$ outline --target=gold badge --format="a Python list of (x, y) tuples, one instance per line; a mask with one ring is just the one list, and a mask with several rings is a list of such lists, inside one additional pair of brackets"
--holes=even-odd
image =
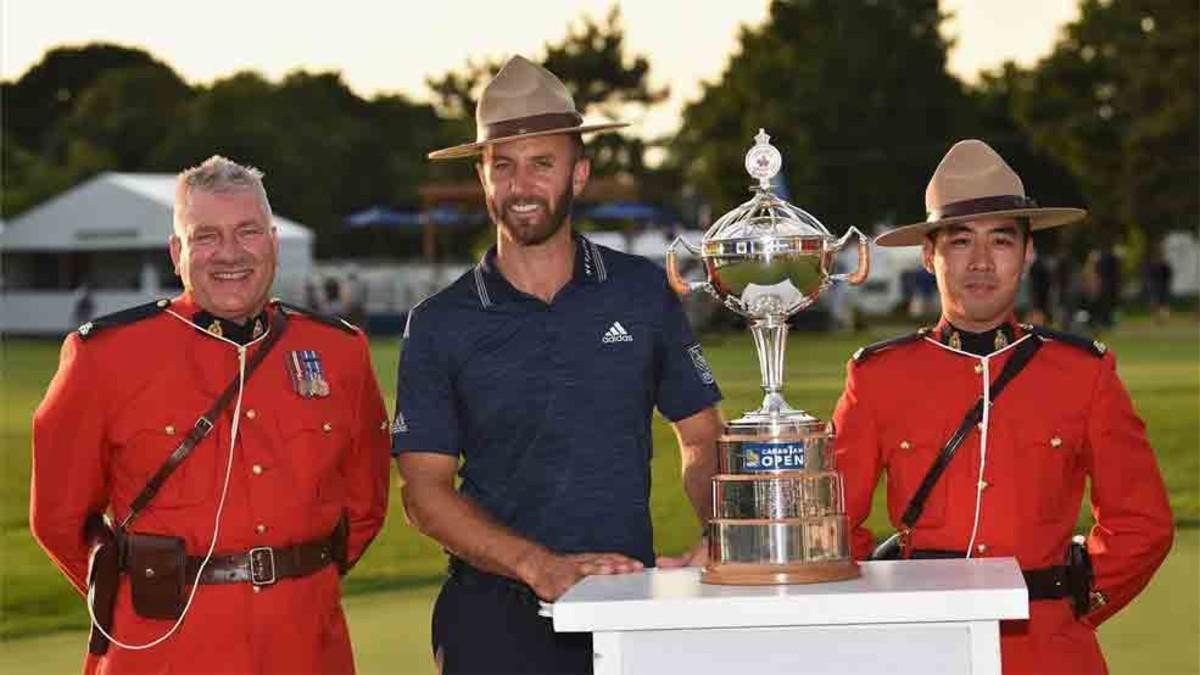
[(214, 319), (212, 323), (208, 326), (206, 330), (211, 334), (217, 337), (223, 337), (223, 330), (219, 320)]
[(960, 334), (956, 331), (952, 331), (948, 341), (948, 345), (953, 349), (961, 351), (962, 347), (962, 342)]
[(994, 349), (998, 350), (1002, 349), (1008, 345), (1008, 341), (1007, 337), (1003, 331), (997, 330), (995, 334), (994, 343)]

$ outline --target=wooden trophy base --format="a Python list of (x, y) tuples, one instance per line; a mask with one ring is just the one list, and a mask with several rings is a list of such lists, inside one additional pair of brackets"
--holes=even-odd
[(800, 584), (840, 581), (859, 577), (861, 572), (856, 562), (847, 561), (776, 564), (744, 563), (725, 563), (706, 566), (700, 578), (703, 583), (722, 585), (767, 585)]

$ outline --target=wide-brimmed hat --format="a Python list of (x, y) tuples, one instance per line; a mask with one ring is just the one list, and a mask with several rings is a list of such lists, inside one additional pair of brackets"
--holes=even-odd
[(1065, 225), (1080, 220), (1088, 214), (1084, 209), (1059, 207), (1039, 207), (1033, 199), (1027, 197), (1021, 179), (1003, 159), (983, 141), (971, 139), (957, 142), (947, 153), (937, 167), (926, 189), (925, 201), (928, 218), (924, 222), (898, 227), (880, 235), (874, 240), (877, 246), (896, 247), (920, 245), (931, 230), (951, 224), (984, 218), (1009, 217), (1028, 219), (1033, 230)]
[(584, 124), (570, 93), (560, 80), (548, 70), (520, 56), (513, 56), (487, 85), (477, 105), (476, 113), (477, 141), (430, 152), (429, 159), (448, 159), (477, 155), (486, 145), (553, 134), (594, 132), (619, 128), (629, 124), (619, 122)]

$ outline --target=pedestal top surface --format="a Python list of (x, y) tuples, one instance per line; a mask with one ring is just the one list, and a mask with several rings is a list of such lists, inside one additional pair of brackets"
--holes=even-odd
[(700, 568), (654, 569), (627, 575), (586, 577), (550, 607), (556, 631), (646, 630), (797, 625), (820, 625), (1021, 619), (1028, 618), (1028, 594), (1018, 565), (1014, 558), (861, 562), (861, 578), (827, 583), (764, 586), (725, 586), (700, 583)]

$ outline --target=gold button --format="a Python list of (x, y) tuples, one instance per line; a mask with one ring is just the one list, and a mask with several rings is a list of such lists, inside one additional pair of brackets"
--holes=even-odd
[(383, 420), (385, 421), (382, 421), (380, 427), (381, 431), (387, 431), (389, 426), (387, 420)]
[(152, 568), (146, 568), (144, 571), (144, 576), (149, 579), (155, 577), (155, 570)]
[(251, 470), (254, 475), (260, 475), (264, 472), (264, 468), (258, 464), (252, 466)]
[(256, 418), (258, 413), (253, 409), (248, 409), (245, 414), (247, 418), (252, 420)]
[(911, 448), (911, 445), (909, 441), (905, 440), (901, 442), (899, 447), (904, 450), (907, 450)]
[(265, 524), (258, 524), (255, 528), (256, 533), (260, 534), (264, 534), (268, 529)]
[(1063, 443), (1061, 438), (1059, 436), (1055, 436), (1050, 439), (1050, 445), (1055, 448), (1060, 447)]
[(262, 589), (262, 586), (256, 585), (252, 585), (252, 589), (254, 593), (260, 593)]
[(333, 427), (331, 423), (327, 422), (325, 422), (322, 426), (322, 430), (327, 433), (331, 432)]
[(983, 554), (987, 552), (988, 548), (987, 544), (977, 544), (976, 550), (978, 553)]
[(980, 480), (978, 484), (979, 489), (982, 490), (987, 488), (990, 484), (985, 480)]
[(169, 424), (165, 426), (164, 431), (168, 435), (175, 435), (177, 429), (172, 425)]
[(983, 370), (982, 364), (978, 363), (977, 362), (974, 366), (974, 372), (977, 374), (981, 374)]

